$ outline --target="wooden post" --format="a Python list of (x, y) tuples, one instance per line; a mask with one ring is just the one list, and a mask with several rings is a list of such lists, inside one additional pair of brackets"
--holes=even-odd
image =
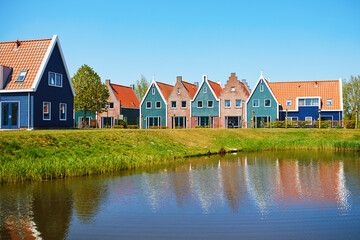
[(358, 109), (356, 106), (356, 116), (355, 129), (359, 128), (358, 127)]
[(252, 128), (255, 128), (254, 118), (255, 110), (253, 110), (252, 113)]
[(209, 113), (209, 128), (211, 128), (211, 117)]
[(173, 114), (173, 129), (177, 128), (175, 126), (175, 114)]
[(321, 109), (319, 109), (319, 129), (321, 129)]
[(144, 128), (143, 124), (144, 126), (143, 119), (143, 114), (141, 114), (140, 119), (141, 117), (140, 122), (141, 120), (140, 126), (141, 124), (141, 129), (145, 129)]
[(287, 128), (288, 122), (288, 109), (286, 109), (286, 123), (285, 128)]

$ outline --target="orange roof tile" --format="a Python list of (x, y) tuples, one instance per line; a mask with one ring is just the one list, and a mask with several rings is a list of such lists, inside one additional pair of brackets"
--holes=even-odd
[(222, 90), (222, 87), (218, 84), (209, 80), (208, 81), (211, 87), (216, 95), (216, 96), (218, 99)]
[(111, 87), (117, 99), (120, 100), (121, 106), (128, 107), (139, 108), (140, 104), (138, 99), (134, 91), (131, 87), (114, 84), (110, 84)]
[(171, 85), (159, 82), (156, 82), (158, 86), (159, 87), (161, 92), (165, 99), (169, 99), (168, 98), (172, 90), (173, 86)]
[[(5, 88), (6, 89), (27, 89), (31, 87), (39, 70), (41, 64), (45, 56), (47, 50), (52, 39), (42, 39), (38, 40), (32, 40), (18, 41), (20, 45), (18, 49), (14, 50), (17, 44), (17, 41), (6, 42), (0, 42), (0, 65), (1, 65), (13, 68), (13, 72), (11, 77)], [(19, 83), (15, 82), (21, 70), (28, 70), (27, 74), (23, 82)]]
[[(312, 81), (290, 82), (268, 82), (269, 85), (272, 91), (279, 103), (281, 105), (289, 110), (296, 110), (296, 97), (321, 97), (322, 103), (322, 109), (328, 110), (335, 109), (341, 109), (340, 82), (339, 80), (330, 80), (326, 81)], [(332, 100), (332, 106), (327, 106), (326, 102), (330, 97)], [(286, 100), (292, 100), (292, 106), (286, 106)]]
[(198, 89), (198, 87), (194, 84), (189, 83), (184, 81), (182, 81), (182, 82), (190, 97), (192, 99), (195, 95)]

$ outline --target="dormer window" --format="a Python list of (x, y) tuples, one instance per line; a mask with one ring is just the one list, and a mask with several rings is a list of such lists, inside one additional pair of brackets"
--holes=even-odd
[(333, 104), (332, 103), (332, 99), (330, 98), (328, 99), (327, 100), (327, 106), (332, 106)]
[(62, 74), (57, 73), (49, 72), (49, 79), (48, 83), (50, 87), (51, 86), (62, 87)]
[(28, 71), (27, 70), (24, 70), (20, 71), (20, 72), (16, 81), (19, 82), (23, 82), (26, 76)]

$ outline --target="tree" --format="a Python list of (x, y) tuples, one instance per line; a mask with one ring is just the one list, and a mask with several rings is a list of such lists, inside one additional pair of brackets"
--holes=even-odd
[(139, 100), (140, 101), (141, 101), (145, 94), (149, 86), (149, 84), (146, 79), (142, 74), (141, 76), (141, 80), (136, 80), (135, 88), (135, 92)]
[(343, 93), (344, 111), (345, 119), (347, 119), (351, 120), (355, 118), (355, 112), (357, 107), (360, 111), (360, 75), (356, 76), (358, 77), (351, 76), (349, 81), (344, 81), (343, 88)]
[(76, 95), (75, 100), (74, 98), (75, 111), (83, 111), (84, 113), (82, 126), (84, 127), (86, 119), (87, 113), (93, 113), (100, 112), (104, 111), (103, 107), (107, 105), (107, 101), (109, 94), (107, 86), (101, 82), (99, 75), (90, 67), (85, 64), (80, 67), (76, 73), (72, 78), (72, 82)]

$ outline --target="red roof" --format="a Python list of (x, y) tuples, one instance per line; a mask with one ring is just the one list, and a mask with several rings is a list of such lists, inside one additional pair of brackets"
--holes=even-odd
[[(26, 40), (22, 41), (0, 42), (0, 65), (13, 68), (13, 72), (10, 79), (5, 89), (26, 89), (31, 88), (35, 79), (50, 43), (52, 39), (42, 39), (38, 40)], [(23, 82), (15, 83), (21, 70), (27, 70), (26, 76)], [(17, 50), (15, 50), (16, 44), (20, 44)]]
[(114, 84), (110, 84), (111, 87), (117, 99), (120, 100), (121, 106), (126, 107), (128, 107), (139, 108), (140, 104), (138, 99), (134, 91), (131, 87)]
[(218, 84), (209, 80), (208, 81), (211, 87), (216, 95), (216, 96), (218, 99), (222, 90), (222, 87)]
[(169, 99), (168, 98), (172, 90), (173, 86), (171, 85), (159, 82), (156, 82), (158, 86), (159, 87), (161, 92), (165, 99)]
[(187, 83), (189, 82), (182, 81), (182, 82), (190, 97), (192, 99), (195, 95), (198, 89), (196, 85), (195, 84)]
[[(341, 109), (340, 80), (328, 80), (326, 81), (312, 81), (290, 82), (267, 82), (278, 101), (280, 105), (287, 108), (289, 110), (294, 110), (296, 107), (296, 97), (321, 97), (322, 103), (322, 109), (330, 110), (333, 109)], [(292, 106), (286, 106), (286, 100), (292, 100), (293, 103)], [(328, 106), (326, 103), (327, 99), (332, 99), (332, 106)]]
[(244, 90), (248, 97), (250, 94), (250, 92), (249, 91), (243, 82), (239, 81), (242, 86)]

